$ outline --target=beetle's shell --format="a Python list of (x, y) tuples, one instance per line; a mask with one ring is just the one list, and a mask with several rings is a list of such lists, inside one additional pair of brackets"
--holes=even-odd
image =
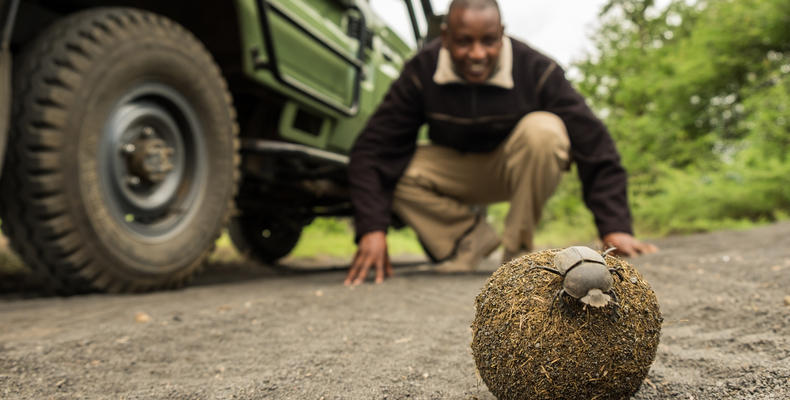
[(573, 297), (578, 299), (588, 294), (589, 290), (594, 289), (599, 289), (603, 292), (609, 291), (614, 283), (612, 275), (606, 266), (598, 263), (588, 262), (583, 263), (572, 269), (565, 275), (563, 285), (566, 292)]
[(557, 253), (554, 259), (554, 267), (559, 271), (561, 275), (565, 275), (573, 266), (584, 261), (606, 265), (603, 257), (597, 252), (589, 247), (581, 246), (572, 246), (574, 247), (569, 247)]

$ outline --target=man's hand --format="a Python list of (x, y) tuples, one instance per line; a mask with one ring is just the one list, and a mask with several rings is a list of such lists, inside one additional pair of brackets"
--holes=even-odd
[(651, 244), (642, 242), (638, 240), (630, 234), (621, 232), (615, 232), (607, 234), (603, 238), (603, 244), (605, 249), (613, 246), (616, 247), (615, 254), (622, 255), (629, 257), (633, 257), (642, 254), (647, 254), (654, 253), (659, 250), (657, 247)]
[(364, 282), (372, 265), (376, 267), (376, 271), (375, 283), (381, 283), (386, 278), (392, 276), (392, 268), (387, 248), (386, 235), (385, 231), (374, 231), (363, 235), (360, 241), (349, 272), (344, 282), (345, 285), (358, 285)]

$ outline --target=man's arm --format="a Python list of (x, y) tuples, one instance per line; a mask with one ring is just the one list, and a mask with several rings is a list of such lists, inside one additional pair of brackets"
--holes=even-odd
[(356, 237), (359, 247), (346, 280), (345, 284), (358, 284), (363, 282), (371, 266), (376, 266), (376, 282), (380, 282), (392, 274), (386, 244), (386, 233), (390, 220), (392, 198), (395, 186), (411, 159), (415, 150), (418, 130), (424, 121), (421, 85), (415, 72), (415, 61), (410, 61), (405, 67), (401, 75), (391, 86), (386, 96), (356, 141), (352, 149), (349, 170), (350, 193), (355, 215), (355, 225)]
[(631, 256), (644, 253), (651, 253), (657, 250), (655, 246), (642, 242), (633, 237), (632, 220), (627, 197), (627, 174), (621, 163), (614, 142), (605, 126), (592, 112), (581, 95), (576, 91), (565, 77), (561, 68), (556, 67), (545, 78), (539, 97), (544, 109), (559, 116), (565, 124), (570, 137), (572, 157), (577, 166), (579, 177), (582, 183), (584, 201), (593, 214), (601, 238), (606, 246), (616, 246), (619, 254)]

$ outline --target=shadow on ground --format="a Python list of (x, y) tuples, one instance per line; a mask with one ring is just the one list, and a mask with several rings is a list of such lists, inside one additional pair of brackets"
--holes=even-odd
[[(346, 271), (349, 267), (348, 260), (337, 258), (320, 258), (318, 259), (286, 259), (275, 264), (262, 264), (251, 261), (208, 262), (197, 276), (186, 286), (201, 287), (253, 281), (277, 277), (317, 275)], [(27, 267), (15, 267), (10, 271), (0, 268), (0, 299), (23, 298), (52, 297), (52, 295)], [(405, 256), (403, 260), (393, 262), (393, 266), (399, 273), (407, 276), (416, 273), (429, 273), (425, 259), (419, 256)], [(487, 275), (490, 271), (482, 272)]]

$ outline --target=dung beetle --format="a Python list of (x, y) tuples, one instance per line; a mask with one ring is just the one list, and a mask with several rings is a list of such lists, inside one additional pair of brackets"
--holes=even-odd
[(556, 253), (554, 260), (554, 268), (542, 266), (534, 266), (529, 269), (542, 269), (563, 277), (562, 287), (555, 295), (552, 301), (550, 309), (552, 312), (556, 301), (561, 295), (566, 294), (580, 301), (584, 304), (594, 307), (603, 307), (611, 302), (615, 307), (613, 316), (618, 317), (619, 302), (613, 290), (614, 279), (611, 274), (616, 274), (622, 282), (623, 278), (618, 268), (608, 268), (604, 258), (607, 254), (615, 249), (614, 247), (601, 254), (588, 247), (580, 246), (573, 246)]

